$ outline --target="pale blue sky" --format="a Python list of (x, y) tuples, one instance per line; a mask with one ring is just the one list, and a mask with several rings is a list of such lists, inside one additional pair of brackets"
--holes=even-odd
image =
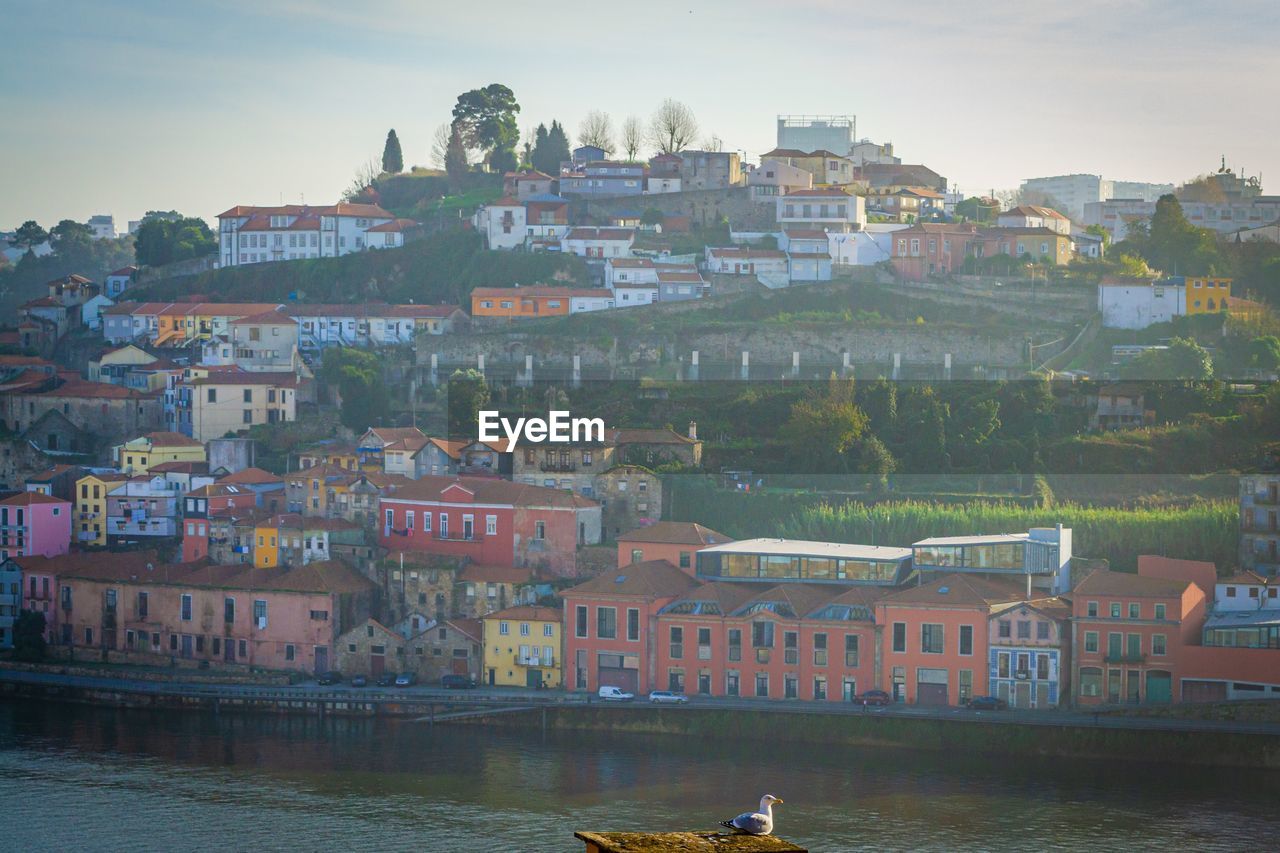
[(1280, 4), (1272, 0), (1073, 0), (1066, 2), (983, 0), (816, 0), (599, 4), (464, 3), (195, 0), (37, 3), (0, 0), (0, 229), (34, 217), (47, 226), (61, 218), (114, 213), (119, 228), (149, 208), (173, 209), (210, 218), (232, 204), (335, 200), (362, 161), (379, 153), (386, 130), (396, 127), (408, 164), (427, 163), (432, 131), (448, 117), (458, 92), (497, 81), (511, 86), (522, 106), (522, 128), (559, 118), (572, 134), (588, 108), (647, 117), (664, 97), (676, 97), (693, 108), (702, 128), (753, 159), (772, 146), (777, 113), (855, 113), (860, 136), (894, 142), (905, 161), (926, 163), (971, 193), (1014, 186), (1024, 177), (1081, 171), (1116, 179), (1178, 182), (1216, 167), (1222, 154), (1280, 194)]

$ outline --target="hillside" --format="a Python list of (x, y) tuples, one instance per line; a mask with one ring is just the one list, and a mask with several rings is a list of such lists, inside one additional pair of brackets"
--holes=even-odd
[(400, 248), (355, 253), (338, 258), (304, 260), (226, 268), (149, 283), (130, 291), (135, 300), (178, 300), (189, 294), (206, 294), (215, 301), (287, 301), (291, 294), (308, 302), (345, 302), (368, 301), (468, 304), (467, 295), (477, 285), (506, 286), (563, 279), (585, 284), (587, 278), (585, 264), (575, 256), (484, 251), (480, 236), (470, 231), (452, 230), (415, 241)]

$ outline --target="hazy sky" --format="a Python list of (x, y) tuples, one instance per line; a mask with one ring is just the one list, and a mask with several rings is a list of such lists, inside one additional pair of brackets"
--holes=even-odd
[(905, 162), (925, 162), (967, 193), (1010, 187), (1029, 176), (1088, 171), (1116, 179), (1178, 182), (1217, 167), (1221, 154), (1280, 193), (1280, 2), (1273, 0), (1070, 0), (1066, 2), (983, 0), (814, 0), (710, 2), (559, 3), (255, 0), (172, 0), (27, 2), (0, 0), (0, 228), (111, 212), (119, 228), (148, 209), (173, 209), (210, 218), (236, 203), (333, 202), (368, 157), (379, 154), (388, 127), (398, 131), (407, 165), (428, 163), (433, 128), (447, 120), (457, 93), (496, 81), (511, 86), (522, 106), (521, 128), (560, 118), (572, 136), (587, 109), (646, 116), (668, 95), (688, 103), (707, 132), (754, 159), (773, 146), (778, 113), (854, 113), (860, 136), (894, 143)]

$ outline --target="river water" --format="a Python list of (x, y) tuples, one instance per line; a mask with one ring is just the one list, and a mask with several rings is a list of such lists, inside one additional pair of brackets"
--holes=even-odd
[[(1276, 850), (1280, 773), (915, 753), (908, 751), (704, 741), (678, 737), (522, 733), (460, 725), (435, 727), (413, 722), (178, 714), (0, 701), (0, 850), (210, 850), (581, 851), (574, 829), (709, 829), (771, 792), (788, 801), (777, 809), (777, 833), (815, 851), (878, 850)], [(778, 725), (804, 725), (801, 718), (781, 717)]]

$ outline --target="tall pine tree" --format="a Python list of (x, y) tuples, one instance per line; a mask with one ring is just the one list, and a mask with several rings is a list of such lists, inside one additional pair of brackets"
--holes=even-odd
[(386, 173), (395, 174), (403, 171), (403, 160), (401, 146), (395, 131), (391, 129), (387, 136), (382, 157), (382, 170)]
[(455, 121), (452, 127), (445, 158), (446, 171), (454, 188), (460, 188), (462, 183), (469, 169), (467, 154), (460, 127)]

